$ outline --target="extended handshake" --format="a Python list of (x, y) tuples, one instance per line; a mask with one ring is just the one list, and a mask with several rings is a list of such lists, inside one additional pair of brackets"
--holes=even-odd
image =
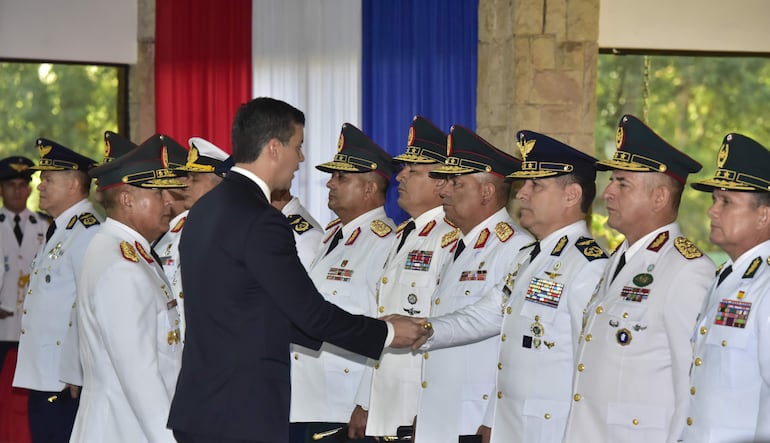
[(432, 324), (427, 318), (421, 317), (412, 317), (395, 314), (380, 317), (381, 320), (389, 322), (393, 325), (395, 333), (394, 339), (389, 347), (394, 348), (410, 348), (413, 350), (418, 350), (433, 334)]

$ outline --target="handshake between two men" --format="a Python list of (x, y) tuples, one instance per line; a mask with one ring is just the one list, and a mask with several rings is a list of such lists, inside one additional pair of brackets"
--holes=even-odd
[(433, 334), (432, 324), (424, 317), (412, 317), (395, 314), (380, 317), (381, 320), (390, 322), (394, 328), (395, 335), (390, 347), (393, 348), (411, 348), (413, 351), (419, 349)]

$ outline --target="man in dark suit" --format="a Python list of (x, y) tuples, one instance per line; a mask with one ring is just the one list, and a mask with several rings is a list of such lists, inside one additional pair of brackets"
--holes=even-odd
[(285, 216), (269, 204), (271, 189), (288, 189), (294, 174), (304, 157), (301, 150), (304, 134), (304, 114), (287, 103), (269, 98), (257, 98), (242, 106), (236, 115), (232, 130), (233, 159), (235, 164), (222, 183), (203, 197), (192, 207), (181, 240), (182, 280), (186, 289), (185, 308), (187, 327), (181, 369), (168, 423), (179, 442), (248, 442), (285, 443), (289, 437), (288, 417), (290, 397), (289, 343), (295, 343), (316, 349), (325, 341), (371, 358), (378, 358), (385, 346), (408, 347), (418, 336), (419, 326), (399, 319), (386, 322), (362, 316), (354, 316), (324, 300), (315, 288), (298, 259), (292, 231)]

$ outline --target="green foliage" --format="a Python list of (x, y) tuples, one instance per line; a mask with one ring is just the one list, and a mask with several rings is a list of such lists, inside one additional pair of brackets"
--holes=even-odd
[[(656, 56), (649, 56), (649, 76), (644, 76), (644, 56), (624, 55), (600, 55), (597, 88), (596, 157), (609, 158), (615, 150), (615, 133), (620, 117), (626, 113), (637, 115), (666, 140), (704, 165), (702, 172), (690, 176), (689, 182), (712, 176), (716, 168), (716, 154), (725, 135), (730, 132), (738, 132), (753, 138), (766, 146), (770, 146), (770, 117), (767, 113), (767, 104), (770, 100), (770, 61), (763, 58)], [(684, 193), (678, 220), (683, 230), (703, 251), (715, 252), (719, 249), (708, 241), (710, 228), (707, 211), (711, 203), (711, 196), (706, 193), (695, 191), (688, 186)], [(593, 222), (596, 236), (610, 244), (616, 240), (615, 234), (599, 225), (606, 213), (603, 203), (597, 203)], [(648, 94), (646, 119), (644, 97), (646, 89)], [(599, 180), (599, 193), (606, 183)]]
[[(36, 161), (38, 156), (35, 140), (39, 137), (48, 138), (101, 162), (104, 153), (103, 134), (105, 130), (118, 130), (118, 68), (100, 66), (2, 62), (0, 66), (0, 107), (0, 158), (12, 155), (24, 155)], [(32, 208), (37, 206), (37, 198), (34, 194), (29, 201)]]

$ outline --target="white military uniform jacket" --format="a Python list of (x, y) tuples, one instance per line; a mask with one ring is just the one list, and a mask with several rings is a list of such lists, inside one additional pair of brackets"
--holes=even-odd
[[(675, 442), (680, 437), (684, 422), (689, 394), (688, 372), (692, 356), (690, 337), (703, 301), (713, 278), (714, 264), (683, 236), (677, 224), (673, 223), (657, 229), (630, 246), (625, 241), (612, 257), (586, 311), (585, 325), (578, 347), (573, 399), (565, 437), (566, 442)], [(613, 282), (612, 277), (620, 258), (625, 252), (626, 263)]]
[[(400, 225), (395, 239), (392, 244), (382, 277), (378, 280), (377, 291), (378, 315), (398, 314), (423, 318), (429, 314), (432, 294), (438, 282), (439, 275), (445, 264), (453, 258), (452, 251), (459, 236), (459, 229), (449, 224), (445, 219), (443, 208), (439, 206), (422, 214), (415, 219), (409, 219)], [(420, 387), (422, 356), (407, 349), (396, 349), (386, 348), (379, 361), (375, 363), (371, 381), (365, 379), (362, 388), (368, 393), (369, 401), (367, 406), (365, 398), (356, 400), (369, 411), (366, 431), (366, 435), (383, 436), (394, 436), (399, 426), (411, 425), (417, 412), (417, 404)], [(412, 220), (416, 228), (408, 235), (399, 251), (396, 250), (404, 234), (403, 228)]]
[[(362, 214), (342, 227), (338, 222), (330, 224), (323, 243), (308, 273), (319, 291), (326, 299), (353, 314), (376, 316), (375, 288), (382, 271), (394, 234), (393, 222), (386, 215), (383, 206)], [(355, 405), (355, 396), (368, 367), (366, 358), (325, 342), (317, 352), (298, 345), (292, 345), (291, 392), (290, 422), (348, 422)], [(335, 249), (326, 255), (331, 240), (341, 228), (342, 237)]]
[(695, 349), (690, 378), (690, 407), (684, 431), (684, 441), (697, 443), (718, 442), (770, 442), (770, 265), (770, 241), (766, 241), (745, 252), (735, 262), (729, 261), (722, 267), (723, 274), (730, 265), (732, 270), (718, 287), (715, 280), (694, 334)]
[(305, 269), (309, 270), (312, 261), (315, 257), (321, 245), (323, 237), (323, 232), (319, 224), (302, 205), (297, 197), (293, 197), (283, 208), (281, 212), (287, 217), (292, 228), (299, 258)]
[(15, 214), (4, 207), (0, 209), (0, 256), (4, 262), (0, 271), (2, 285), (0, 289), (0, 309), (14, 314), (0, 320), (0, 341), (19, 341), (24, 300), (28, 287), (31, 262), (45, 240), (45, 236), (49, 223), (44, 217), (25, 208), (19, 215), (20, 220), (19, 224), (23, 234), (22, 243), (19, 245), (13, 232)]
[(151, 256), (149, 243), (138, 232), (109, 217), (88, 248), (78, 286), (78, 310), (80, 342), (84, 373), (84, 386), (70, 442), (175, 442), (172, 432), (165, 427), (181, 360), (181, 345), (178, 326), (179, 315), (167, 279), (159, 265)]
[(73, 314), (76, 292), (76, 279), (82, 267), (83, 257), (88, 244), (98, 229), (100, 219), (89, 200), (84, 199), (67, 209), (54, 220), (57, 226), (55, 233), (38, 251), (32, 265), (29, 287), (24, 303), (24, 310), (16, 371), (12, 386), (41, 391), (61, 391), (65, 386), (60, 380), (66, 377), (68, 382), (77, 382), (80, 377), (76, 324)]
[[(490, 396), (494, 393), (498, 347), (498, 342), (494, 337), (476, 343), (423, 353), (422, 379), (416, 426), (416, 442), (455, 442), (460, 434), (475, 434), (482, 420)], [(440, 276), (440, 281), (432, 297), (431, 317), (450, 313), (478, 301), (498, 283), (503, 280), (513, 259), (523, 245), (532, 241), (532, 237), (513, 222), (504, 207), (461, 237), (466, 247), (455, 261), (451, 259)]]
[(181, 318), (180, 330), (183, 338), (185, 329), (183, 289), (181, 275), (179, 245), (183, 228), (189, 211), (183, 211), (171, 220), (169, 224), (169, 230), (162, 236), (154, 247), (155, 251), (159, 257), (165, 274), (170, 283), (172, 292), (177, 300), (177, 308), (180, 314)]

